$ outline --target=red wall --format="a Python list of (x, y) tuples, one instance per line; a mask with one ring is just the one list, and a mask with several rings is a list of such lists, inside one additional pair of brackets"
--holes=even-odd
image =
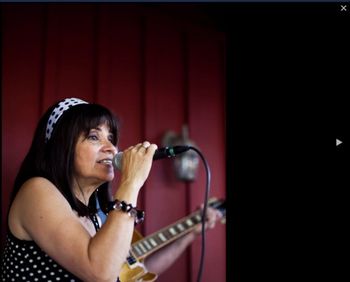
[[(2, 191), (2, 241), (6, 227), (6, 217), (9, 195), (15, 175), (28, 148), (38, 119), (47, 107), (57, 100), (66, 97), (77, 97), (106, 105), (119, 116), (122, 122), (120, 149), (147, 139), (161, 145), (163, 134), (169, 130), (180, 132), (183, 124), (188, 124), (190, 135), (206, 158), (211, 168), (212, 177), (211, 195), (225, 199), (225, 95), (224, 36), (209, 24), (204, 25), (199, 23), (204, 17), (195, 7), (178, 6), (173, 11), (170, 6), (148, 5), (46, 4), (2, 4)], [(202, 163), (196, 182), (189, 184), (177, 181), (171, 171), (172, 159), (154, 163), (150, 176), (143, 189), (140, 202), (146, 212), (146, 220), (142, 227), (143, 234), (148, 234), (192, 212), (204, 199), (205, 173)], [(225, 225), (220, 225), (208, 232), (203, 282), (226, 281), (226, 248)], [(159, 277), (159, 281), (196, 281), (200, 254), (200, 239), (163, 275)]]

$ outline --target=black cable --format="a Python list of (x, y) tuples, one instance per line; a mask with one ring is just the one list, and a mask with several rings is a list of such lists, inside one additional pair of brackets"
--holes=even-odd
[(201, 246), (201, 251), (200, 264), (198, 273), (197, 278), (197, 282), (200, 282), (202, 278), (204, 262), (205, 252), (205, 224), (207, 211), (207, 207), (210, 188), (211, 175), (209, 166), (206, 160), (202, 154), (197, 148), (190, 146), (189, 145), (189, 149), (191, 149), (195, 151), (199, 155), (203, 162), (205, 167), (206, 173), (206, 188), (205, 192), (204, 203), (201, 220), (202, 227), (201, 232), (202, 237)]

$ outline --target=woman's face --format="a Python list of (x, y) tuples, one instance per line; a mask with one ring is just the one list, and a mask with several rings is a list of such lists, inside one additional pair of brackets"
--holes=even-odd
[(86, 136), (82, 133), (79, 137), (75, 148), (74, 171), (74, 176), (75, 178), (81, 186), (86, 185), (94, 185), (98, 186), (105, 182), (113, 181), (114, 175), (114, 169), (112, 163), (112, 159), (117, 152), (116, 148), (111, 141), (113, 140), (113, 136), (106, 124), (102, 124), (96, 128), (91, 129), (88, 135)]

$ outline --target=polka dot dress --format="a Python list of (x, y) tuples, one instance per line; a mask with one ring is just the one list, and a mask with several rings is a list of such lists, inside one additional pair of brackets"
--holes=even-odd
[(34, 241), (30, 241), (20, 240), (14, 236), (9, 231), (5, 244), (1, 267), (1, 281), (56, 281), (81, 281), (62, 267), (52, 259), (36, 245)]

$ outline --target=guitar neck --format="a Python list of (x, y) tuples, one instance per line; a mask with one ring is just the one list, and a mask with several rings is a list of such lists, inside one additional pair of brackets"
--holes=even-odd
[(188, 233), (201, 223), (201, 211), (196, 211), (191, 214), (160, 230), (136, 242), (131, 245), (131, 251), (134, 256), (138, 259), (142, 259), (146, 257), (157, 250), (163, 247), (182, 236)]

